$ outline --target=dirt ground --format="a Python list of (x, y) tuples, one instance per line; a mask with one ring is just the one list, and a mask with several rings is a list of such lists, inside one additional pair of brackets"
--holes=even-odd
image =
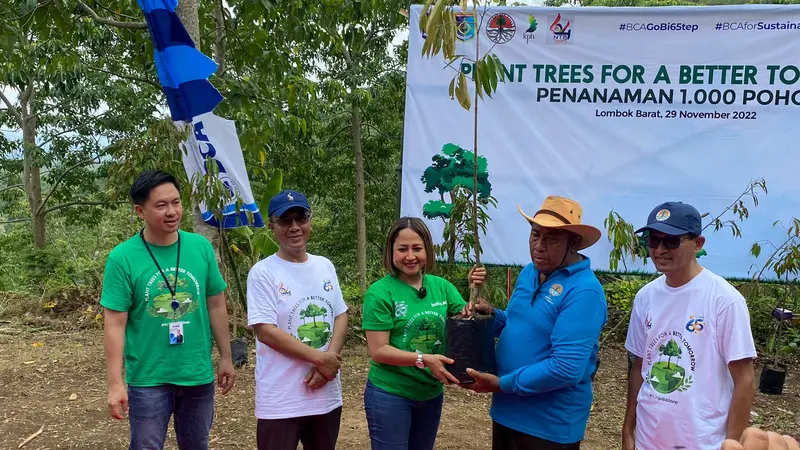
[[(27, 438), (41, 429), (41, 433), (26, 444), (24, 449), (127, 449), (129, 428), (125, 421), (114, 421), (108, 417), (105, 406), (106, 389), (101, 330), (31, 332), (9, 326), (0, 331), (0, 449), (15, 449)], [(624, 414), (626, 357), (623, 349), (610, 347), (603, 350), (595, 390), (596, 403), (589, 423), (583, 447), (588, 450), (609, 450), (619, 448), (619, 435)], [(490, 449), (490, 420), (488, 416), (489, 397), (456, 388), (448, 388), (436, 449)], [(253, 415), (253, 373), (254, 355), (250, 345), (250, 364), (239, 371), (237, 387), (225, 397), (218, 396), (215, 422), (211, 433), (213, 449), (251, 449), (255, 447), (255, 419)], [(338, 449), (363, 449), (370, 448), (362, 398), (368, 367), (368, 359), (365, 347), (352, 341), (344, 352), (345, 363), (342, 374), (344, 386), (344, 407)], [(789, 373), (783, 396), (758, 395), (752, 416), (753, 424), (800, 437), (800, 376), (793, 369)], [(169, 432), (167, 448), (176, 449), (174, 434)]]

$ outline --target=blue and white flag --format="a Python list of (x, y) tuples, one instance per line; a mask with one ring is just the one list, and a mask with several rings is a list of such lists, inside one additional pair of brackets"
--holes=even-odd
[[(193, 131), (182, 146), (184, 167), (190, 180), (206, 173), (205, 159), (210, 158), (216, 161), (219, 172), (219, 178), (228, 190), (228, 197), (223, 212), (224, 218), (221, 224), (203, 203), (200, 208), (204, 221), (212, 227), (232, 228), (249, 225), (263, 228), (264, 222), (252, 194), (237, 133), (233, 122), (216, 116), (211, 112), (224, 98), (207, 79), (217, 70), (217, 64), (197, 49), (188, 33), (175, 12), (178, 0), (136, 0), (144, 13), (155, 51), (155, 62), (157, 74), (166, 97), (171, 116), (179, 128), (183, 128), (183, 122), (192, 125)], [(237, 213), (236, 206), (237, 196), (243, 200), (243, 208)], [(248, 218), (246, 210), (253, 214), (252, 224)]]
[[(264, 222), (251, 190), (234, 122), (217, 116), (210, 112), (196, 117), (192, 120), (193, 130), (185, 143), (183, 163), (190, 180), (194, 173), (206, 174), (205, 163), (208, 157), (217, 164), (220, 181), (227, 187), (228, 197), (223, 212), (222, 228), (233, 228), (244, 225), (263, 227)], [(214, 227), (219, 227), (220, 224), (205, 204), (200, 204), (203, 221)], [(237, 211), (236, 204), (237, 198), (241, 198), (243, 203), (242, 208)], [(253, 221), (249, 223), (247, 212), (252, 213)], [(220, 148), (225, 148), (221, 153)]]

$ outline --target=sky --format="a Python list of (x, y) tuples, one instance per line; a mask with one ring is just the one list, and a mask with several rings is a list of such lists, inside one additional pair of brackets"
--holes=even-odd
[[(17, 95), (16, 91), (10, 88), (2, 87), (3, 94), (7, 97), (12, 104), (16, 104), (17, 99)], [(13, 131), (6, 128), (0, 128), (0, 133), (4, 134), (7, 138), (12, 139), (17, 139), (21, 137), (21, 132), (17, 131)], [(5, 109), (6, 107), (5, 103), (0, 99), (0, 109)]]

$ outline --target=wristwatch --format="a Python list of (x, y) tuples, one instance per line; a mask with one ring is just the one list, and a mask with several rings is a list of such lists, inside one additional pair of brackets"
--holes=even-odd
[(416, 350), (417, 358), (415, 364), (419, 369), (423, 369), (425, 368), (425, 364), (423, 361), (423, 353), (418, 350)]

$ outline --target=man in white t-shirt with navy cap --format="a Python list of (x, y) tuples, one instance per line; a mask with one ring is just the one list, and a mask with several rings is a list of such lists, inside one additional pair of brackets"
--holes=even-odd
[(628, 399), (623, 431), (623, 450), (665, 450), (670, 449), (719, 450), (725, 438), (738, 441), (748, 424), (750, 412), (755, 393), (755, 378), (753, 364), (756, 353), (750, 326), (750, 317), (744, 297), (727, 281), (699, 264), (695, 255), (704, 247), (705, 239), (702, 235), (701, 215), (693, 206), (679, 202), (667, 202), (656, 207), (649, 215), (647, 225), (636, 232), (642, 233), (655, 267), (663, 275), (643, 287), (635, 296), (625, 348), (636, 357), (628, 382)]
[(305, 195), (293, 190), (284, 190), (272, 198), (268, 206), (269, 226), (279, 245), (278, 252), (255, 264), (249, 272), (247, 282), (248, 323), (254, 330), (257, 338), (255, 411), (257, 419), (257, 450), (296, 450), (301, 441), (305, 450), (334, 450), (338, 436), (342, 409), (342, 398), (340, 373), (341, 353), (347, 330), (347, 310), (334, 266), (327, 258), (307, 253), (307, 245), (311, 230), (311, 209)]

